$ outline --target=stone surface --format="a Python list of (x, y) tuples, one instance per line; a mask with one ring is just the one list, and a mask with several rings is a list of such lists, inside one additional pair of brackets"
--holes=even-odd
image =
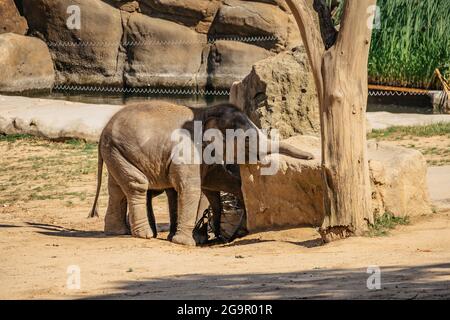
[(371, 112), (367, 113), (368, 122), (369, 121), (373, 130), (383, 130), (395, 126), (420, 126), (439, 123), (442, 122), (446, 123), (450, 123), (450, 115), (436, 114), (431, 115), (431, 114), (394, 113), (384, 112)]
[(205, 87), (206, 81), (206, 70), (202, 72), (202, 67), (206, 69), (206, 65), (203, 61), (203, 55), (207, 53), (207, 40), (205, 35), (201, 35), (186, 27), (172, 22), (135, 13), (130, 16), (125, 31), (126, 42), (130, 44), (128, 48), (128, 65), (125, 71), (126, 85), (134, 87), (143, 87), (147, 86), (158, 87), (185, 87), (195, 88), (199, 86)]
[[(317, 158), (312, 161), (299, 160), (284, 156), (279, 156), (279, 170), (275, 175), (267, 176), (261, 176), (258, 166), (241, 166), (242, 185), (247, 211), (247, 225), (250, 232), (262, 230), (303, 226), (320, 226), (324, 217), (320, 151), (320, 141), (317, 137), (301, 136), (295, 136), (285, 141), (302, 149), (313, 153)], [(369, 164), (372, 184), (373, 204), (374, 213), (381, 213), (390, 212), (397, 216), (414, 216), (431, 213), (426, 177), (427, 171), (425, 159), (420, 152), (400, 147), (394, 147), (381, 143), (369, 142), (368, 146)]]
[(431, 213), (430, 201), (427, 183), (427, 165), (424, 157), (419, 151), (412, 149), (390, 145), (373, 141), (369, 141), (368, 146), (369, 166), (372, 185), (372, 204), (374, 213), (382, 215), (386, 212), (392, 213), (396, 216), (404, 217), (407, 216), (418, 216)]
[[(154, 86), (168, 88), (182, 87), (201, 89), (207, 87), (229, 90), (234, 80), (240, 80), (245, 73), (249, 72), (252, 64), (271, 55), (262, 48), (278, 51), (300, 43), (300, 36), (292, 17), (282, 0), (239, 1), (235, 0), (90, 0), (21, 0), (24, 14), (30, 27), (29, 33), (47, 42), (54, 62), (56, 74), (56, 84), (131, 87)], [(74, 15), (67, 9), (74, 5), (80, 8), (80, 28), (71, 28), (69, 22), (74, 22)], [(220, 39), (232, 36), (236, 42), (231, 45)], [(255, 37), (275, 37), (277, 40), (255, 40)]]
[[(320, 226), (323, 220), (323, 198), (320, 161), (313, 161), (299, 160), (279, 155), (279, 169), (275, 175), (260, 175), (260, 170), (257, 165), (241, 166), (242, 189), (247, 213), (247, 229), (252, 232), (272, 229), (302, 226)], [(291, 143), (313, 153), (316, 158), (320, 157), (320, 144), (319, 139), (303, 136), (301, 140)], [(276, 156), (270, 156), (271, 160)]]
[(103, 128), (113, 115), (123, 107), (119, 106), (75, 103), (64, 101), (19, 97), (7, 96), (0, 96), (0, 134), (30, 134), (56, 140), (75, 138), (83, 139), (93, 142), (98, 141)]
[(277, 39), (270, 41), (263, 41), (253, 43), (268, 49), (281, 50), (287, 46), (289, 33), (288, 26), (290, 22), (288, 14), (286, 13), (277, 6), (271, 5), (266, 3), (234, 0), (224, 0), (218, 11), (209, 31), (209, 34), (216, 37), (234, 37), (238, 36), (245, 37), (252, 36), (261, 37), (273, 37)]
[(278, 129), (281, 137), (286, 138), (299, 134), (317, 135), (320, 131), (319, 108), (316, 89), (305, 51), (302, 46), (289, 51), (281, 53), (276, 56), (257, 62), (248, 76), (243, 80), (234, 84), (231, 89), (230, 102), (236, 105), (247, 114), (256, 125), (264, 129)]
[(0, 34), (5, 33), (15, 33), (23, 35), (28, 31), (27, 21), (20, 15), (18, 10), (15, 5), (14, 0), (0, 0)]
[[(57, 83), (92, 85), (123, 85), (123, 63), (125, 56), (120, 49), (120, 45), (123, 33), (122, 26), (121, 11), (102, 1), (80, 0), (23, 0), (24, 13), (29, 25), (31, 34), (40, 37), (48, 42), (57, 71)], [(81, 24), (80, 29), (68, 29), (67, 20), (70, 16), (67, 12), (68, 7), (72, 5), (78, 5), (81, 13)]]
[(156, 17), (179, 23), (197, 29), (195, 30), (201, 33), (207, 33), (214, 17), (221, 3), (220, 1), (214, 0), (182, 0), (184, 1), (176, 0), (140, 0), (143, 13), (153, 17)]
[(130, 1), (124, 0), (126, 1), (116, 1), (116, 7), (123, 11), (130, 13), (139, 12), (141, 11), (140, 8), (139, 2), (137, 1)]
[(450, 209), (450, 166), (442, 166), (438, 167), (428, 167), (428, 185), (430, 192), (431, 199), (434, 206), (439, 209)]
[(274, 54), (258, 46), (234, 41), (222, 40), (214, 43), (211, 47), (208, 59), (208, 69), (207, 69), (209, 77), (208, 86), (217, 89), (224, 89), (229, 90), (234, 82), (244, 79), (252, 69), (253, 64), (261, 60), (263, 60)]
[(45, 43), (37, 38), (29, 37), (11, 33), (0, 34), (0, 92), (23, 92), (23, 91), (51, 89), (54, 83), (55, 76), (53, 64), (49, 51)]

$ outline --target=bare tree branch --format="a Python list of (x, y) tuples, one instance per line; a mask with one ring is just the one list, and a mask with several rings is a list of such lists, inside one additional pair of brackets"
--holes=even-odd
[(326, 4), (323, 0), (314, 0), (314, 8), (317, 13), (319, 17), (320, 29), (323, 41), (325, 45), (325, 49), (327, 50), (333, 46), (337, 40), (338, 32), (335, 28), (332, 18), (332, 11)]

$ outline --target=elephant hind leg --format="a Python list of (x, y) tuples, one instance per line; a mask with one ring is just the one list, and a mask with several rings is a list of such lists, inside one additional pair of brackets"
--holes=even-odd
[(130, 163), (116, 150), (111, 150), (111, 156), (113, 157), (115, 166), (108, 166), (108, 169), (122, 189), (126, 196), (128, 205), (128, 218), (132, 236), (139, 238), (149, 239), (153, 237), (153, 234), (150, 227), (147, 215), (147, 202), (148, 180), (146, 176), (137, 168)]
[(170, 219), (170, 231), (168, 236), (168, 240), (171, 241), (176, 233), (177, 227), (177, 201), (178, 197), (177, 193), (175, 189), (167, 189), (165, 191), (168, 198), (169, 209)]
[(127, 199), (124, 193), (121, 188), (113, 177), (109, 174), (108, 181), (108, 185), (109, 199), (107, 211), (105, 217), (105, 233), (109, 235), (122, 235), (129, 234), (129, 230), (127, 226), (126, 220), (127, 210)]

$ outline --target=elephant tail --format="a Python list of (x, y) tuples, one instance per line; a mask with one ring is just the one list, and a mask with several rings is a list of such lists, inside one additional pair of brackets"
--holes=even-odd
[(103, 170), (103, 163), (104, 163), (100, 150), (100, 144), (99, 142), (98, 155), (98, 163), (97, 184), (97, 189), (95, 198), (93, 206), (91, 211), (88, 217), (89, 218), (99, 217), (98, 211), (97, 209), (98, 201), (101, 189)]

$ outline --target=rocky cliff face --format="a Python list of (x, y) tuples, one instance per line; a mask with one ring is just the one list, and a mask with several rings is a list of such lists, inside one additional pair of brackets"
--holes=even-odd
[[(109, 86), (182, 88), (201, 89), (230, 89), (233, 82), (241, 80), (250, 72), (253, 64), (299, 44), (301, 40), (292, 16), (283, 1), (273, 0), (246, 1), (232, 0), (146, 0), (132, 1), (108, 0), (17, 0), (29, 26), (28, 34), (40, 38), (49, 46), (56, 73), (56, 84), (67, 84)], [(77, 19), (76, 14), (68, 8), (75, 5), (79, 7), (79, 28), (71, 28), (69, 24)], [(2, 10), (0, 18), (4, 15)]]

